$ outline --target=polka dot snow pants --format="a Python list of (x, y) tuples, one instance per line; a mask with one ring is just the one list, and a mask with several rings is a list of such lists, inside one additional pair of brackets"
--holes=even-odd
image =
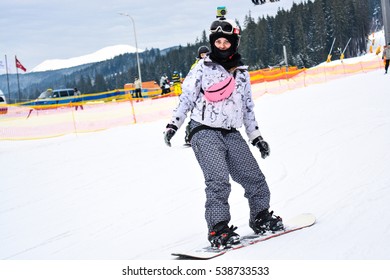
[(244, 195), (248, 200), (250, 211), (250, 219), (253, 220), (258, 213), (263, 210), (269, 208), (270, 192), (264, 176), (259, 167), (257, 162), (249, 148), (249, 146), (238, 131), (226, 133), (217, 130), (207, 129), (198, 131), (194, 134), (191, 140), (191, 144), (196, 157), (204, 175), (206, 187), (205, 192), (206, 192), (205, 217), (210, 232), (217, 223), (224, 221), (230, 222), (230, 208), (228, 202), (231, 186), (229, 182), (229, 174), (234, 181), (242, 185), (245, 191)]

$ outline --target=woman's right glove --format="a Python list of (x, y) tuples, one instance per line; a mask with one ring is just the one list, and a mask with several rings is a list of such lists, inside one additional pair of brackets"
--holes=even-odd
[(166, 131), (164, 133), (164, 139), (166, 144), (170, 147), (171, 147), (171, 145), (170, 141), (172, 137), (173, 137), (178, 129), (177, 125), (169, 124), (166, 126)]
[(263, 140), (262, 136), (259, 136), (252, 141), (252, 145), (256, 146), (260, 151), (261, 153), (262, 158), (265, 159), (268, 155), (269, 157), (270, 152), (270, 148), (267, 142)]

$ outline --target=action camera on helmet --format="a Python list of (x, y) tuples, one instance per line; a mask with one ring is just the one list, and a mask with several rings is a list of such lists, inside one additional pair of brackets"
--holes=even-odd
[(217, 11), (216, 18), (218, 18), (222, 20), (225, 19), (225, 15), (227, 14), (227, 11), (225, 6), (219, 6), (221, 7), (217, 7)]

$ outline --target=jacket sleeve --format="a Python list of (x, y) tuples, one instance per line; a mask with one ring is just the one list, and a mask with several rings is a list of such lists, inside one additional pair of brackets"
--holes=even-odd
[(256, 138), (261, 135), (254, 111), (254, 102), (253, 102), (251, 86), (250, 81), (250, 77), (248, 71), (245, 71), (241, 74), (243, 74), (243, 79), (246, 81), (242, 84), (244, 85), (243, 108), (243, 121), (245, 128), (246, 133), (248, 137), (251, 142)]
[(183, 82), (182, 87), (182, 93), (179, 98), (179, 104), (173, 112), (172, 117), (169, 123), (174, 125), (180, 128), (184, 122), (187, 116), (187, 113), (192, 110), (198, 97), (199, 97), (201, 86), (201, 79), (203, 71), (203, 63), (198, 63), (188, 74)]

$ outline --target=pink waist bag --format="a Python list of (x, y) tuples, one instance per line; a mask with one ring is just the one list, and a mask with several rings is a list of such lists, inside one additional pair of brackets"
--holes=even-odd
[(206, 90), (204, 92), (205, 98), (209, 101), (213, 102), (217, 102), (228, 98), (233, 92), (235, 88), (235, 79), (232, 77), (228, 77), (228, 78), (218, 83), (213, 85)]

